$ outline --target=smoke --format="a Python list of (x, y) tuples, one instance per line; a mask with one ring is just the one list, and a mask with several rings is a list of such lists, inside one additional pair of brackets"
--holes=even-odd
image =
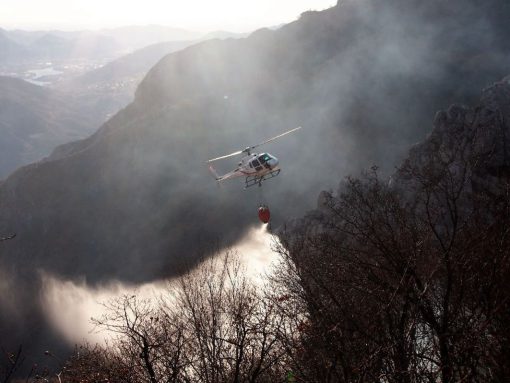
[(5, 271), (0, 268), (0, 311), (7, 312), (12, 319), (17, 319), (20, 314), (19, 305), (16, 298), (15, 294), (13, 294), (15, 286), (15, 279), (13, 275)]
[(277, 263), (279, 256), (275, 249), (278, 245), (278, 238), (270, 234), (266, 224), (259, 227), (250, 229), (246, 236), (233, 246), (233, 250), (238, 254), (243, 265), (246, 267), (247, 275), (253, 279), (254, 283), (263, 283), (267, 274), (271, 272), (272, 267)]
[(155, 282), (138, 285), (127, 285), (117, 281), (101, 286), (91, 287), (84, 281), (76, 282), (63, 280), (45, 273), (41, 273), (42, 287), (40, 303), (48, 321), (70, 344), (81, 343), (85, 341), (96, 343), (102, 343), (113, 335), (96, 331), (91, 322), (91, 318), (99, 318), (105, 311), (103, 304), (124, 294), (135, 294), (141, 298), (152, 298), (164, 293), (166, 285), (164, 281)]
[[(105, 312), (105, 303), (123, 295), (135, 295), (142, 299), (155, 299), (168, 294), (168, 290), (172, 283), (172, 278), (139, 284), (127, 284), (115, 281), (99, 286), (89, 286), (85, 280), (77, 281), (64, 280), (41, 271), (42, 288), (40, 295), (40, 304), (48, 322), (62, 335), (69, 344), (88, 342), (101, 344), (112, 338), (114, 334), (96, 330), (91, 322), (91, 318), (100, 318)], [(267, 274), (278, 257), (277, 253), (272, 250), (277, 243), (277, 239), (268, 232), (266, 224), (252, 229), (232, 247), (230, 252), (238, 255), (247, 276), (255, 283), (263, 283)], [(218, 257), (225, 257), (227, 252), (222, 252)]]

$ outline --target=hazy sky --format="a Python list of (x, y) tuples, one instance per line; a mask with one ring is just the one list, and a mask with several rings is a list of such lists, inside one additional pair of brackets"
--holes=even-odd
[(70, 30), (81, 29), (91, 29), (129, 25), (159, 24), (201, 31), (205, 31), (221, 29), (241, 32), (264, 26), (276, 25), (294, 20), (305, 10), (321, 10), (336, 4), (336, 0), (169, 0), (38, 0), (0, 0), (0, 27), (8, 29), (18, 28), (23, 29), (45, 29), (54, 28)]

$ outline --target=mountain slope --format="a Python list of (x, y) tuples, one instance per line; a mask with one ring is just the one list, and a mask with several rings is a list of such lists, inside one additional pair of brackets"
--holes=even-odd
[(136, 79), (133, 89), (133, 94), (136, 87), (146, 74), (160, 59), (169, 54), (183, 49), (199, 42), (214, 39), (222, 39), (246, 37), (240, 34), (222, 31), (208, 33), (200, 39), (188, 40), (171, 40), (145, 46), (129, 54), (123, 56), (101, 67), (86, 73), (72, 81), (71, 86), (96, 86), (110, 82), (116, 82), (121, 83), (129, 80)]
[(0, 170), (0, 178), (4, 178), (18, 167), (38, 160), (50, 154), (56, 146), (70, 141), (82, 138), (89, 134), (94, 128), (96, 121), (76, 107), (71, 100), (56, 92), (30, 84), (22, 80), (0, 76), (0, 151), (1, 155)]
[(10, 60), (10, 59), (17, 60), (23, 59), (28, 53), (26, 49), (22, 46), (9, 37), (9, 34), (4, 30), (0, 28), (0, 51), (3, 53), (0, 57), (0, 63), (3, 63)]
[(107, 58), (116, 58), (122, 55), (154, 44), (171, 41), (196, 40), (203, 36), (200, 33), (164, 26), (149, 25), (145, 26), (131, 26), (93, 31), (64, 31), (54, 30), (46, 31), (0, 30), (0, 46), (2, 54), (0, 58), (0, 64), (8, 64), (15, 68), (17, 65), (35, 62), (39, 60), (57, 61), (64, 60), (103, 60)]
[[(246, 39), (204, 42), (167, 56), (152, 69), (139, 86), (133, 103), (113, 117), (93, 137), (58, 149), (47, 161), (20, 169), (0, 185), (0, 232), (18, 232), (18, 237), (0, 249), (11, 261), (4, 265), (26, 288), (21, 294), (30, 302), (39, 282), (33, 278), (34, 270), (43, 270), (69, 278), (84, 277), (93, 284), (117, 278), (128, 281), (142, 281), (176, 274), (181, 266), (218, 246), (229, 245), (256, 221), (258, 203), (270, 204), (277, 224), (284, 217), (300, 215), (311, 207), (319, 190), (334, 186), (341, 177), (375, 163), (389, 171), (403, 156), (408, 145), (421, 139), (429, 129), (433, 113), (450, 102), (473, 102), (480, 89), (503, 77), (508, 69), (508, 33), (502, 21), (510, 15), (505, 2), (443, 1), (366, 0), (341, 2), (334, 8), (321, 12), (306, 12), (299, 20), (276, 31), (260, 30)], [(262, 188), (245, 191), (234, 181), (218, 190), (202, 161), (253, 144), (300, 124), (302, 131), (263, 148), (281, 158), (282, 175), (264, 184)], [(218, 163), (219, 170), (230, 170), (236, 162)]]
[(78, 102), (86, 108), (89, 108), (104, 116), (104, 121), (115, 112), (132, 102), (136, 88), (150, 68), (166, 55), (192, 45), (195, 41), (172, 41), (148, 46), (114, 60), (99, 68), (89, 71), (82, 75), (57, 84), (56, 88), (63, 92), (74, 95), (78, 98)]
[(147, 73), (160, 59), (169, 54), (178, 51), (202, 41), (210, 40), (216, 38), (240, 38), (244, 35), (227, 32), (219, 31), (209, 33), (198, 40), (175, 40), (149, 45), (130, 53), (110, 62), (99, 68), (95, 69), (57, 85), (58, 89), (67, 92), (79, 94), (84, 103), (90, 103), (90, 98), (100, 100), (104, 110), (116, 111), (130, 103), (133, 99), (136, 88)]
[(116, 28), (99, 30), (99, 33), (112, 38), (122, 45), (125, 50), (133, 51), (141, 49), (147, 46), (172, 41), (184, 41), (195, 40), (201, 37), (201, 33), (182, 29), (156, 25), (147, 25), (143, 26), (128, 26)]

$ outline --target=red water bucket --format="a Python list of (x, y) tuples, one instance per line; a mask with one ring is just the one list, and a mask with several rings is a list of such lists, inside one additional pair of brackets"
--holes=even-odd
[(258, 214), (260, 221), (266, 224), (269, 222), (270, 218), (270, 211), (268, 207), (266, 206), (260, 206), (258, 210)]

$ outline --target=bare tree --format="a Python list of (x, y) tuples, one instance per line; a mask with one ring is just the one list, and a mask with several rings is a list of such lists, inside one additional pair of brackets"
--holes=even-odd
[(231, 254), (203, 261), (197, 269), (188, 273), (169, 285), (167, 295), (151, 301), (138, 298), (134, 295), (121, 297), (106, 304), (107, 312), (103, 317), (95, 320), (95, 324), (101, 328), (119, 335), (115, 343), (115, 353), (125, 366), (132, 366), (129, 372), (134, 381), (165, 382), (270, 382), (283, 381), (286, 373), (282, 365), (286, 354), (281, 346), (279, 334), (283, 325), (283, 317), (275, 305), (248, 280), (238, 259)]
[(144, 376), (151, 383), (161, 382), (156, 366), (159, 358), (158, 352), (163, 348), (167, 338), (163, 328), (159, 325), (160, 313), (158, 309), (153, 307), (153, 302), (147, 299), (140, 299), (133, 295), (125, 295), (117, 299), (112, 300), (104, 304), (108, 312), (100, 318), (92, 320), (96, 326), (106, 330), (121, 335), (117, 344), (120, 353), (126, 360), (126, 364), (131, 364), (133, 368), (131, 372), (135, 380), (145, 381)]
[(5, 351), (3, 348), (1, 349), (3, 356), (2, 364), (0, 368), (0, 374), (1, 372), (0, 378), (3, 383), (6, 383), (10, 381), (16, 372), (20, 367), (24, 360), (22, 352), (22, 346), (19, 346), (18, 351), (14, 352)]
[(205, 261), (196, 271), (181, 278), (174, 308), (184, 319), (187, 324), (186, 331), (189, 335), (189, 340), (195, 352), (191, 366), (198, 380), (204, 382), (247, 382), (274, 381), (274, 374), (280, 373), (279, 368), (283, 355), (276, 334), (281, 324), (281, 318), (276, 313), (274, 306), (256, 291), (256, 287), (247, 278), (238, 259), (227, 253), (226, 257)]
[(105, 382), (116, 383), (126, 382), (127, 383), (136, 382), (133, 372), (133, 368), (130, 364), (126, 364), (126, 360), (111, 350), (97, 345), (93, 346), (86, 344), (85, 345), (77, 346), (71, 356), (66, 362), (62, 369), (60, 377), (62, 382), (79, 383)]

